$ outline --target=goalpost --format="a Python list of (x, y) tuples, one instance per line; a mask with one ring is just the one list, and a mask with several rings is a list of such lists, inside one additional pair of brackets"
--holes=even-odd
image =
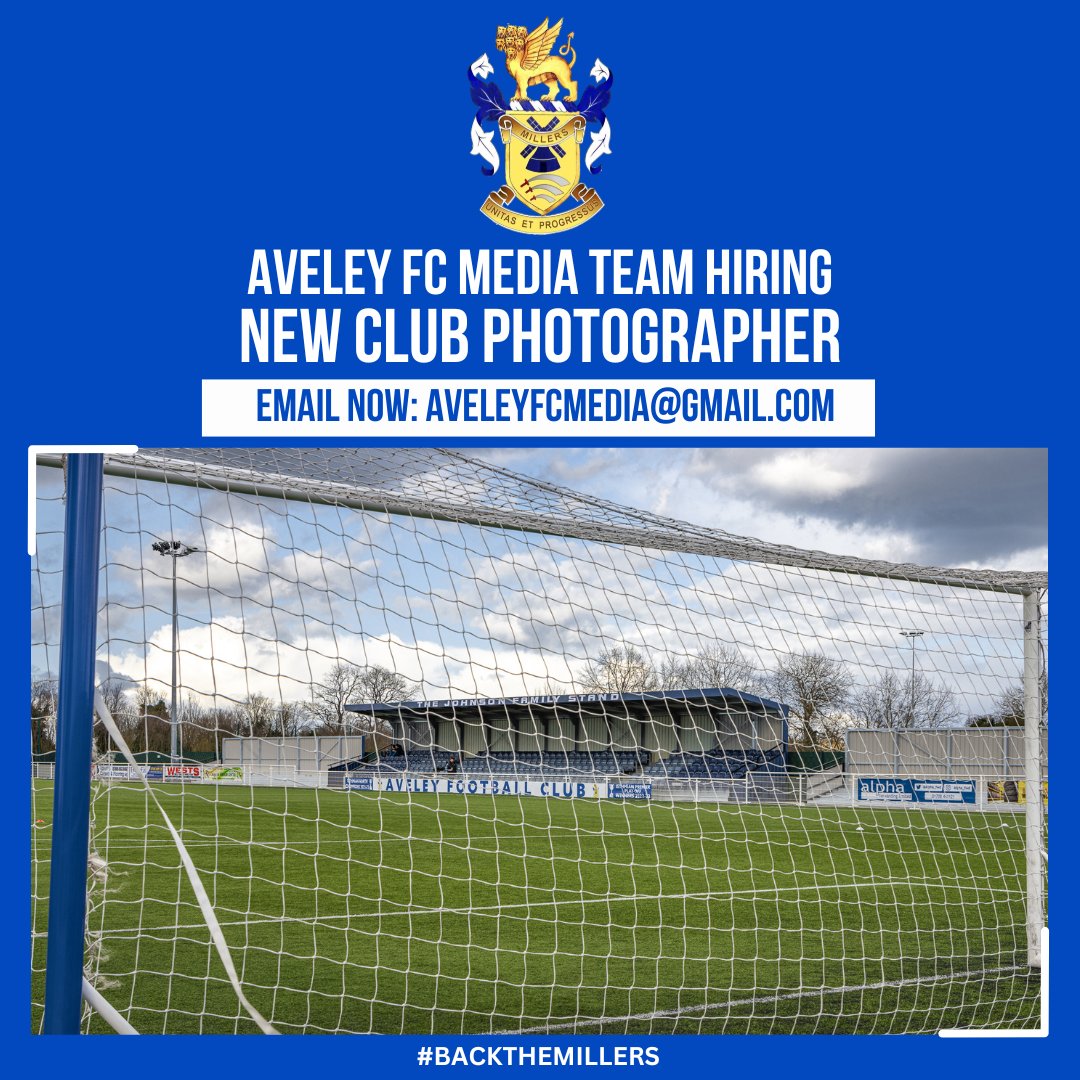
[[(35, 1031), (501, 1033), (903, 1032), (1037, 1026), (1046, 871), (1046, 574), (895, 565), (770, 544), (612, 504), (445, 449), (199, 449), (39, 458), (36, 553), (32, 562), (32, 1024)], [(901, 749), (853, 772), (844, 755), (845, 731), (859, 727)]]

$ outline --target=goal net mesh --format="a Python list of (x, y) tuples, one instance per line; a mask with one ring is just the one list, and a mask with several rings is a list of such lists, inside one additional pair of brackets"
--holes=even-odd
[[(945, 1027), (1037, 1026), (1040, 987), (1026, 955), (1022, 593), (1039, 596), (1045, 719), (1046, 574), (893, 565), (762, 543), (587, 497), (450, 450), (235, 449), (144, 450), (106, 459), (97, 638), (100, 701), (95, 723), (85, 963), (88, 982), (141, 1033), (259, 1031), (248, 1003), (278, 1032), (489, 1033), (926, 1032)], [(42, 460), (37, 475), (37, 552), (32, 562), (33, 916), (32, 1027), (42, 1023), (65, 483), (61, 460)], [(229, 977), (182, 853), (195, 867), (247, 1001)], [(108, 1030), (100, 1015), (86, 1008), (84, 1030)]]

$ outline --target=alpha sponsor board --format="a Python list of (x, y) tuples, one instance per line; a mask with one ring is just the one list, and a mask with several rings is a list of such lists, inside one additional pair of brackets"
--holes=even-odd
[(927, 804), (976, 804), (976, 781), (969, 779), (920, 779), (898, 778), (857, 778), (857, 798), (861, 801), (906, 804), (920, 803)]

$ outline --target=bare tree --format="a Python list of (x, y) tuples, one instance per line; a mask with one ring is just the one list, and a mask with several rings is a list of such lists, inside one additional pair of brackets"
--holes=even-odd
[(32, 745), (34, 754), (50, 752), (55, 748), (55, 733), (57, 686), (55, 680), (45, 677), (32, 679), (30, 709)]
[(275, 729), (276, 711), (274, 703), (267, 695), (257, 692), (251, 694), (237, 706), (242, 725), (250, 737), (263, 737), (273, 734)]
[(136, 686), (131, 705), (129, 728), (125, 733), (130, 749), (134, 752), (169, 752), (171, 727), (168, 715), (168, 708), (160, 692), (144, 684)]
[(659, 677), (661, 688), (669, 689), (711, 688), (715, 687), (737, 689), (746, 693), (757, 694), (765, 690), (763, 677), (756, 671), (754, 665), (743, 656), (736, 647), (716, 643), (696, 655), (685, 659), (668, 659), (662, 666)]
[[(133, 711), (129, 695), (130, 683), (116, 679), (110, 678), (99, 686), (99, 691), (106, 708), (121, 732), (131, 728), (133, 721)], [(101, 722), (95, 724), (94, 732), (95, 746), (98, 753), (105, 753), (112, 749), (111, 737)], [(95, 710), (95, 719), (100, 720)]]
[(892, 671), (885, 671), (877, 680), (858, 691), (853, 700), (853, 712), (860, 722), (869, 727), (895, 730), (935, 729), (954, 726), (960, 717), (953, 694), (945, 688), (936, 685), (920, 674), (904, 677)]
[(362, 701), (372, 703), (384, 703), (414, 699), (419, 692), (419, 687), (402, 676), (379, 665), (372, 665), (359, 670), (358, 689), (363, 696)]
[(308, 725), (309, 711), (308, 704), (301, 702), (288, 702), (282, 701), (275, 707), (275, 728), (280, 735), (288, 737), (300, 735)]
[(356, 719), (344, 707), (351, 703), (381, 703), (411, 699), (418, 691), (417, 686), (396, 673), (377, 665), (362, 668), (345, 662), (340, 662), (332, 667), (325, 677), (312, 687), (311, 715), (317, 725), (334, 729), (344, 734)]
[(216, 753), (219, 749), (218, 710), (206, 707), (195, 697), (189, 696), (182, 699), (179, 706), (179, 713), (181, 724), (181, 745), (185, 752)]
[(843, 730), (849, 723), (844, 711), (854, 682), (843, 663), (816, 652), (784, 656), (769, 680), (769, 688), (773, 696), (790, 707), (797, 742), (825, 749), (839, 749), (843, 744)]
[(53, 679), (46, 676), (32, 680), (31, 689), (31, 713), (42, 716), (55, 715), (57, 690), (57, 682)]
[(223, 738), (236, 736), (243, 731), (246, 721), (237, 708), (214, 706), (205, 709), (203, 719), (205, 744), (189, 747), (193, 749), (201, 749), (214, 752), (216, 757), (221, 755), (221, 742)]
[(581, 691), (587, 693), (642, 693), (660, 689), (660, 676), (644, 653), (632, 645), (614, 646), (588, 664), (579, 681)]
[(128, 695), (130, 684), (119, 680), (110, 678), (100, 685), (99, 691), (106, 707), (118, 726), (122, 727), (125, 722), (130, 722), (131, 705)]
[[(1025, 722), (1025, 692), (1022, 683), (1009, 687), (997, 700), (994, 716), (996, 722), (1005, 726), (1023, 726)], [(1040, 699), (1042, 716), (1046, 717), (1048, 709), (1048, 679), (1047, 672), (1044, 668), (1039, 677)]]

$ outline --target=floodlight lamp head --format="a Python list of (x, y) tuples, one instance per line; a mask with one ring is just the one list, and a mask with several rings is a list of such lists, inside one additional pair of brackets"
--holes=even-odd
[(169, 540), (165, 541), (157, 541), (152, 544), (152, 549), (162, 555), (178, 558), (197, 552), (199, 549), (195, 547), (187, 545), (180, 541), (174, 540)]

